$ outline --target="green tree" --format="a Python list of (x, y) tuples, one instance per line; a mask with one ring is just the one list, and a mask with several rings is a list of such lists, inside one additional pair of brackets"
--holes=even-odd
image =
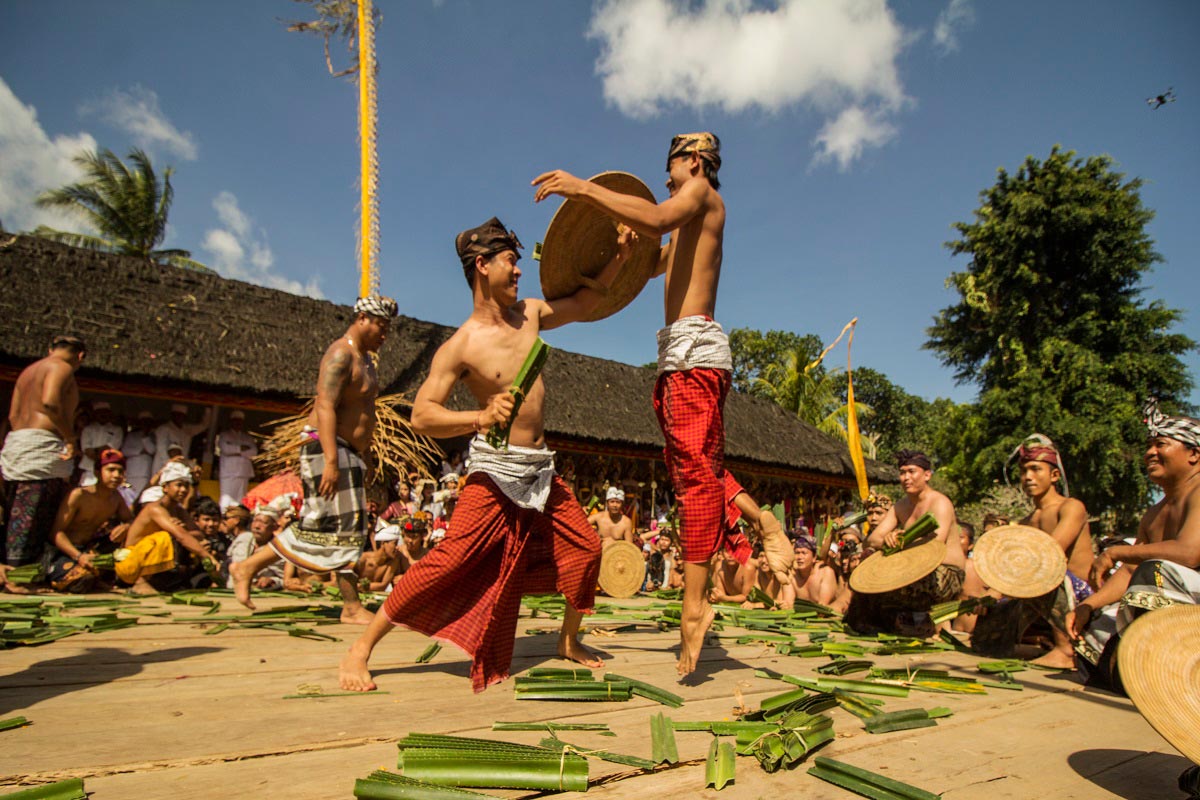
[(84, 151), (72, 158), (84, 171), (85, 180), (42, 193), (36, 200), (38, 207), (64, 210), (81, 218), (96, 231), (96, 235), (60, 231), (41, 225), (33, 233), (38, 236), (79, 247), (140, 257), (154, 262), (205, 270), (206, 266), (192, 259), (189, 251), (180, 249), (155, 249), (165, 239), (169, 210), (174, 196), (170, 180), (173, 170), (168, 166), (160, 181), (145, 151), (133, 149), (128, 156), (133, 169), (107, 149)]
[(953, 273), (946, 283), (959, 291), (960, 301), (937, 314), (926, 345), (954, 370), (957, 381), (979, 385), (980, 401), (947, 424), (955, 452), (941, 455), (965, 496), (956, 500), (979, 500), (998, 477), (1006, 456), (1025, 435), (1037, 431), (1050, 436), (1063, 450), (1072, 491), (1095, 513), (1113, 509), (1127, 525), (1149, 500), (1149, 490), (1140, 459), (1146, 437), (1139, 410), (1146, 395), (1156, 395), (1178, 409), (1193, 384), (1179, 356), (1197, 347), (1187, 336), (1170, 332), (1181, 312), (1141, 298), (1143, 276), (1159, 258), (1145, 229), (1154, 213), (1141, 204), (1139, 179), (1126, 181), (1106, 155), (1080, 159), (1055, 147), (1043, 162), (1029, 156), (1015, 175), (1000, 169), (995, 185), (983, 191), (973, 221), (954, 224), (960, 238), (946, 244), (954, 254), (971, 257), (967, 270)]
[(755, 379), (761, 376), (769, 364), (783, 365), (796, 352), (802, 353), (801, 369), (819, 355), (822, 349), (820, 339), (812, 334), (803, 335), (779, 330), (770, 330), (765, 333), (751, 328), (735, 328), (729, 334), (733, 366), (732, 374), (734, 390), (745, 393), (751, 392)]
[[(751, 384), (750, 393), (769, 398), (802, 420), (843, 441), (847, 441), (847, 420), (849, 406), (838, 394), (839, 385), (845, 384), (841, 369), (825, 370), (819, 366), (806, 371), (805, 367), (811, 362), (810, 344), (804, 336), (782, 355), (782, 360), (766, 363)], [(872, 410), (862, 402), (855, 402), (855, 409), (860, 420)], [(864, 452), (869, 457), (874, 457), (874, 440), (864, 440)]]

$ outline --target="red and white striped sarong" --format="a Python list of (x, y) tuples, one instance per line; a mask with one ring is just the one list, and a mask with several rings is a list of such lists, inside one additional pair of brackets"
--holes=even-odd
[(405, 573), (382, 607), (390, 621), (457, 646), (472, 657), (471, 684), (476, 693), (508, 677), (522, 595), (561, 592), (572, 607), (586, 614), (592, 610), (602, 547), (583, 510), (560, 477), (554, 476), (544, 513), (515, 505), (484, 472), (469, 475), (444, 539)]
[[(679, 506), (680, 536), (684, 561), (688, 563), (705, 563), (714, 555), (728, 536), (726, 521), (726, 499), (725, 472), (723, 467), (725, 438), (722, 407), (731, 385), (731, 373), (727, 370), (711, 368), (693, 368), (684, 370), (661, 372), (655, 384), (654, 406), (665, 439), (664, 458)], [(730, 551), (736, 554), (739, 549), (736, 542), (729, 541)]]

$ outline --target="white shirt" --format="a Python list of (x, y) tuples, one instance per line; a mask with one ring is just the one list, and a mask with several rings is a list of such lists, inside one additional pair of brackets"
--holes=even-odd
[(217, 435), (216, 451), (220, 458), (219, 476), (224, 479), (237, 478), (253, 478), (254, 471), (251, 459), (258, 454), (258, 449), (252, 437), (247, 432), (228, 429)]
[(169, 444), (177, 444), (182, 448), (182, 452), (185, 457), (189, 454), (192, 437), (207, 428), (208, 422), (203, 420), (195, 423), (186, 423), (182, 426), (177, 426), (171, 421), (165, 422), (155, 429), (155, 455), (153, 471), (159, 470), (167, 460)]
[(123, 429), (115, 423), (106, 423), (92, 422), (82, 430), (80, 438), (80, 450), (84, 452), (79, 461), (79, 469), (86, 474), (91, 474), (94, 470), (94, 460), (85, 453), (91, 449), (103, 450), (107, 448), (120, 449), (124, 435)]
[(155, 436), (153, 432), (147, 433), (139, 429), (133, 429), (125, 436), (121, 449), (126, 459), (127, 465), (127, 473), (148, 476), (152, 474), (153, 457), (156, 451)]

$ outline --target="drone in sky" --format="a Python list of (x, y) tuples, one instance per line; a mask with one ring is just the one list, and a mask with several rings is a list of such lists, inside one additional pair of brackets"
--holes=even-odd
[(1176, 102), (1176, 95), (1171, 87), (1165, 92), (1155, 96), (1146, 99), (1147, 103), (1154, 111), (1166, 104)]

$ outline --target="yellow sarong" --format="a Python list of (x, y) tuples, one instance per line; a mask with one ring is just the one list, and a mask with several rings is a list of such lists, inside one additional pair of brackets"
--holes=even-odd
[(170, 534), (165, 531), (158, 531), (143, 538), (131, 548), (125, 558), (115, 563), (115, 572), (119, 579), (131, 585), (141, 578), (171, 569), (175, 566), (174, 549)]

